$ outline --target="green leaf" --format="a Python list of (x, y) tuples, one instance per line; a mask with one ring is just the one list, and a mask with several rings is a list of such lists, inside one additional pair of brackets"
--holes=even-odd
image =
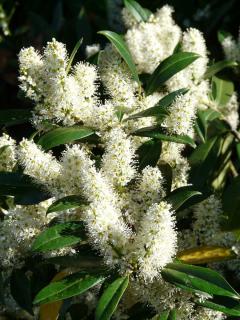
[(15, 172), (0, 172), (0, 195), (10, 196), (14, 196), (16, 204), (26, 205), (30, 205), (37, 204), (40, 202), (50, 198), (49, 192), (44, 191), (44, 187), (42, 185), (36, 184), (30, 176), (21, 173)]
[(66, 73), (69, 73), (70, 70), (75, 56), (83, 41), (83, 38), (81, 38), (76, 44), (70, 56), (66, 70)]
[(240, 317), (240, 305), (238, 301), (225, 297), (214, 297), (214, 299), (202, 301), (199, 301), (198, 304), (207, 308), (222, 312), (228, 315)]
[(209, 67), (208, 68), (205, 73), (204, 76), (205, 79), (209, 78), (213, 76), (217, 73), (226, 68), (233, 67), (239, 66), (237, 65), (239, 64), (235, 61), (231, 60), (223, 60), (215, 63)]
[(99, 270), (103, 271), (107, 267), (103, 264), (103, 260), (100, 256), (93, 255), (90, 253), (81, 253), (81, 251), (75, 255), (71, 255), (61, 256), (51, 257), (46, 260), (47, 263), (50, 263), (58, 265), (62, 267), (71, 267), (78, 268), (82, 270), (90, 270), (88, 269), (95, 270)]
[(94, 134), (94, 130), (93, 129), (82, 126), (75, 126), (73, 127), (64, 127), (58, 128), (48, 132), (41, 137), (40, 138), (37, 143), (42, 146), (43, 150), (47, 150), (60, 145), (70, 143), (76, 140), (79, 140), (85, 138)]
[(165, 311), (159, 315), (156, 315), (156, 316), (151, 319), (153, 320), (174, 320), (178, 319), (176, 317), (176, 310), (168, 310), (170, 311)]
[(154, 139), (153, 139), (143, 143), (137, 150), (138, 161), (139, 165), (139, 170), (143, 170), (148, 165), (153, 167), (157, 164), (160, 157), (162, 148), (162, 144), (161, 141)]
[(36, 304), (43, 304), (55, 301), (63, 300), (83, 293), (100, 283), (105, 279), (102, 275), (93, 274), (89, 274), (81, 271), (66, 277), (62, 280), (51, 283), (40, 291), (36, 296), (33, 303)]
[(54, 212), (57, 212), (75, 208), (77, 208), (83, 205), (87, 205), (85, 204), (89, 203), (80, 196), (76, 195), (71, 195), (60, 199), (51, 204), (47, 210), (47, 214)]
[(132, 74), (134, 80), (138, 82), (139, 84), (139, 79), (137, 70), (132, 58), (131, 54), (122, 36), (114, 32), (108, 31), (100, 31), (99, 34), (103, 35), (108, 38), (108, 39), (116, 49), (121, 56), (124, 60), (128, 66)]
[(111, 319), (112, 316), (118, 305), (120, 300), (128, 286), (129, 280), (129, 276), (124, 276), (126, 277), (122, 277), (118, 278), (108, 286), (101, 296), (99, 301), (97, 305), (95, 316), (95, 320), (107, 320)]
[(228, 103), (233, 93), (234, 89), (234, 85), (232, 81), (225, 79), (222, 77), (213, 76), (212, 81), (212, 97), (216, 104), (223, 107), (224, 106)]
[(15, 269), (17, 270), (13, 270), (11, 275), (10, 282), (10, 286), (11, 294), (16, 302), (18, 303), (18, 305), (32, 315), (33, 315), (32, 304), (31, 289), (31, 285), (29, 279), (28, 279), (23, 271), (19, 269)]
[(240, 177), (239, 175), (232, 180), (231, 184), (227, 187), (222, 196), (223, 204), (224, 219), (222, 225), (222, 229), (225, 230), (232, 231), (230, 230), (235, 230), (240, 228)]
[(203, 186), (205, 188), (206, 184), (213, 174), (216, 168), (217, 161), (220, 154), (221, 146), (221, 138), (213, 137), (205, 143), (198, 146), (193, 152), (189, 158), (189, 163), (191, 168), (190, 175), (190, 182), (198, 189), (202, 191)]
[(28, 122), (31, 118), (32, 117), (32, 113), (31, 110), (25, 109), (2, 109), (4, 110), (0, 110), (0, 126), (11, 126)]
[(144, 110), (136, 114), (132, 115), (125, 120), (130, 120), (145, 117), (151, 117), (155, 116), (159, 118), (165, 117), (168, 113), (167, 109), (173, 102), (177, 96), (185, 94), (188, 90), (186, 89), (180, 89), (170, 93), (161, 99), (155, 106)]
[(172, 55), (161, 62), (149, 79), (148, 84), (147, 82), (146, 93), (147, 95), (151, 94), (159, 89), (161, 85), (177, 73), (181, 71), (200, 57), (198, 54), (190, 52), (179, 52)]
[(144, 128), (138, 129), (138, 130), (132, 133), (131, 134), (135, 136), (148, 137), (161, 140), (164, 141), (168, 141), (177, 143), (190, 145), (192, 148), (196, 147), (195, 143), (193, 139), (186, 135), (168, 135), (164, 134), (161, 128), (157, 127), (146, 127)]
[(230, 297), (234, 299), (240, 299), (239, 295), (230, 285), (223, 277), (222, 275), (215, 271), (208, 268), (196, 266), (191, 265), (182, 263), (169, 263), (162, 271), (162, 275), (165, 280), (176, 285), (178, 287), (195, 292), (203, 292), (207, 293), (211, 295), (222, 296)]
[(144, 22), (148, 21), (149, 17), (151, 14), (152, 13), (148, 10), (144, 8), (137, 2), (133, 0), (124, 0), (124, 4), (125, 6), (128, 10), (133, 16), (136, 20), (137, 22), (141, 22), (144, 21)]
[(172, 191), (169, 195), (165, 197), (165, 201), (166, 201), (171, 204), (173, 209), (176, 211), (181, 210), (182, 205), (191, 198), (197, 196), (201, 195), (202, 193), (198, 191), (195, 190), (194, 191), (192, 186), (184, 186), (186, 187), (181, 187)]
[(75, 222), (71, 222), (61, 223), (53, 226), (47, 229), (38, 235), (34, 241), (32, 245), (32, 250), (35, 251), (46, 252), (44, 251), (54, 250), (73, 245), (78, 243), (82, 240), (86, 238), (83, 224), (80, 220)]
[(207, 132), (209, 124), (209, 123), (215, 119), (219, 118), (221, 115), (220, 113), (210, 108), (206, 110), (199, 110), (197, 113), (196, 125), (198, 130), (199, 130), (198, 133), (201, 138), (203, 142), (205, 142), (207, 138)]

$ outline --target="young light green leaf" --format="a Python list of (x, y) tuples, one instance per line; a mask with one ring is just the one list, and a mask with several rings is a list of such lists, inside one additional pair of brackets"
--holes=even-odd
[(51, 204), (47, 210), (47, 214), (54, 212), (57, 212), (70, 209), (77, 208), (83, 205), (87, 205), (87, 201), (82, 198), (81, 196), (75, 195), (71, 195), (60, 199)]
[(148, 10), (144, 8), (137, 2), (133, 0), (124, 0), (124, 4), (127, 9), (133, 16), (136, 20), (138, 22), (144, 22), (148, 21), (149, 17), (151, 14), (152, 13)]
[(15, 172), (0, 172), (0, 195), (12, 196), (16, 197), (14, 199), (15, 204), (28, 205), (32, 205), (40, 203), (40, 202), (50, 198), (49, 192), (44, 191), (44, 187), (42, 185), (35, 183), (31, 177), (27, 175), (21, 173)]
[(213, 76), (217, 73), (226, 68), (233, 67), (239, 66), (237, 65), (239, 64), (235, 61), (231, 60), (223, 60), (215, 63), (209, 67), (208, 68), (205, 73), (204, 76), (205, 79), (209, 78)]
[(76, 273), (66, 277), (62, 280), (51, 283), (40, 291), (35, 298), (33, 304), (43, 304), (55, 301), (63, 300), (83, 293), (100, 283), (105, 279), (102, 275), (93, 274), (89, 274), (83, 271)]
[(32, 114), (31, 110), (27, 109), (3, 109), (1, 110), (0, 111), (0, 126), (10, 126), (25, 123), (31, 120)]
[(130, 120), (145, 117), (150, 117), (155, 116), (158, 118), (164, 118), (168, 113), (167, 109), (173, 102), (177, 96), (185, 94), (188, 90), (186, 89), (180, 89), (170, 93), (164, 97), (153, 107), (143, 110), (143, 111), (136, 114), (132, 115), (125, 120)]
[(161, 85), (177, 73), (181, 71), (200, 57), (197, 53), (189, 52), (179, 52), (172, 55), (161, 62), (149, 79), (149, 80), (146, 87), (146, 94), (148, 95), (158, 90)]
[(190, 145), (190, 146), (194, 148), (196, 147), (195, 143), (193, 139), (186, 135), (168, 135), (164, 134), (161, 128), (157, 127), (145, 127), (147, 128), (142, 128), (132, 133), (132, 135), (137, 136), (155, 138), (153, 139), (158, 139), (164, 141), (168, 141), (177, 143)]
[(160, 157), (162, 148), (162, 144), (160, 140), (152, 139), (150, 140), (145, 142), (138, 148), (136, 153), (137, 153), (138, 156), (139, 170), (143, 170), (146, 166), (156, 166)]
[(48, 132), (41, 137), (40, 138), (37, 143), (42, 146), (43, 150), (47, 150), (60, 145), (65, 144), (88, 137), (94, 134), (94, 130), (93, 129), (82, 126), (75, 126), (73, 127), (64, 127), (58, 128)]
[(86, 237), (83, 223), (80, 221), (72, 222), (61, 223), (48, 228), (37, 236), (34, 241), (32, 245), (32, 250), (35, 251), (43, 252), (47, 251), (54, 250), (66, 247), (71, 246), (80, 242), (81, 240), (86, 239)]
[(240, 298), (239, 294), (234, 290), (221, 274), (211, 269), (182, 263), (169, 263), (162, 271), (162, 275), (165, 280), (183, 289), (195, 292), (204, 292), (213, 295), (220, 296), (224, 296), (239, 300)]
[(132, 58), (131, 54), (128, 48), (121, 35), (118, 34), (114, 32), (108, 31), (100, 31), (99, 34), (103, 35), (108, 38), (121, 56), (124, 60), (128, 66), (132, 74), (134, 80), (138, 82), (139, 84), (139, 79), (137, 70)]
[(83, 38), (81, 38), (76, 44), (70, 56), (66, 70), (66, 73), (69, 73), (70, 70), (75, 56), (77, 52), (83, 41)]
[(112, 316), (118, 305), (120, 300), (128, 286), (129, 280), (129, 276), (124, 276), (126, 277), (122, 277), (118, 278), (108, 286), (101, 296), (99, 301), (97, 305), (95, 316), (95, 320), (107, 320), (111, 319)]
[(181, 210), (182, 205), (191, 198), (197, 196), (201, 195), (202, 193), (198, 191), (195, 190), (194, 191), (192, 186), (184, 186), (186, 187), (181, 187), (172, 191), (169, 195), (165, 197), (165, 201), (166, 201), (171, 204), (173, 209), (176, 211)]
[(224, 106), (228, 103), (233, 93), (234, 89), (234, 85), (232, 81), (222, 78), (215, 76), (213, 76), (212, 81), (212, 97), (216, 104), (223, 107)]

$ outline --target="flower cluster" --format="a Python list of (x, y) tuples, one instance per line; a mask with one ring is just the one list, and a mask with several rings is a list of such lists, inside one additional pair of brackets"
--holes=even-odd
[[(213, 195), (189, 209), (194, 216), (192, 225), (180, 232), (177, 229), (176, 212), (167, 197), (167, 183), (161, 163), (171, 167), (171, 191), (189, 184), (188, 173), (190, 168), (187, 158), (183, 155), (185, 150), (184, 144), (171, 142), (171, 136), (184, 136), (195, 137), (194, 123), (198, 110), (204, 110), (210, 107), (221, 112), (234, 129), (238, 126), (237, 105), (237, 94), (233, 94), (224, 110), (211, 99), (209, 81), (204, 78), (208, 63), (208, 53), (203, 35), (199, 30), (191, 28), (185, 31), (175, 24), (172, 15), (174, 10), (167, 5), (154, 14), (150, 14), (147, 21), (137, 21), (125, 7), (122, 13), (127, 29), (124, 38), (139, 73), (151, 75), (162, 61), (178, 50), (197, 53), (201, 56), (186, 68), (176, 74), (166, 82), (164, 86), (149, 95), (144, 91), (144, 85), (134, 80), (127, 64), (112, 44), (107, 45), (99, 54), (98, 68), (84, 61), (72, 66), (65, 45), (55, 40), (48, 42), (42, 54), (31, 47), (22, 49), (19, 55), (20, 74), (19, 78), (21, 91), (35, 103), (32, 120), (33, 125), (38, 129), (45, 130), (44, 125), (46, 121), (55, 126), (85, 125), (94, 129), (98, 141), (79, 140), (66, 145), (63, 152), (56, 156), (50, 151), (44, 151), (35, 141), (23, 138), (19, 145), (6, 134), (0, 137), (0, 171), (11, 171), (17, 163), (23, 168), (23, 173), (32, 177), (33, 181), (44, 185), (50, 196), (48, 200), (32, 206), (17, 205), (3, 210), (4, 219), (0, 223), (0, 239), (3, 244), (0, 250), (1, 264), (3, 268), (21, 266), (28, 254), (32, 239), (48, 224), (52, 216), (45, 213), (50, 203), (63, 197), (74, 195), (84, 198), (86, 202), (84, 206), (75, 210), (64, 210), (57, 215), (60, 220), (79, 220), (84, 222), (90, 244), (103, 258), (104, 262), (110, 270), (130, 275), (130, 284), (126, 294), (128, 298), (122, 301), (120, 318), (129, 307), (139, 301), (152, 305), (159, 314), (167, 309), (178, 309), (180, 319), (186, 320), (225, 319), (221, 313), (195, 306), (195, 302), (206, 298), (176, 288), (163, 279), (161, 272), (168, 263), (173, 262), (179, 251), (200, 245), (221, 245), (236, 248), (236, 239), (228, 233), (220, 234), (221, 202)], [(171, 92), (183, 88), (189, 89), (185, 94), (178, 95), (168, 108), (166, 117), (162, 120), (161, 125), (168, 140), (161, 143), (161, 153), (155, 162), (140, 168), (139, 146), (143, 146), (148, 138), (130, 134), (144, 127), (159, 126), (159, 120), (155, 117), (130, 117), (154, 106), (165, 96)], [(86, 48), (88, 57), (99, 51), (99, 45)], [(101, 99), (100, 81), (104, 89), (104, 95)], [(211, 224), (211, 230), (206, 224)]]

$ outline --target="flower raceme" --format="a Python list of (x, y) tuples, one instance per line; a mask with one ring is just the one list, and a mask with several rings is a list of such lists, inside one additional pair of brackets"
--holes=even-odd
[[(151, 94), (147, 94), (144, 79), (139, 82), (133, 79), (129, 65), (113, 44), (109, 44), (101, 51), (98, 44), (87, 48), (87, 57), (98, 53), (98, 66), (82, 61), (71, 67), (66, 45), (54, 39), (48, 43), (41, 54), (31, 47), (22, 49), (19, 54), (19, 76), (20, 88), (34, 103), (32, 114), (32, 123), (39, 132), (46, 130), (46, 123), (54, 127), (88, 127), (94, 129), (97, 139), (74, 139), (65, 145), (63, 152), (46, 151), (37, 142), (25, 138), (18, 144), (5, 133), (0, 138), (0, 171), (11, 171), (17, 165), (37, 183), (44, 185), (51, 199), (32, 206), (19, 205), (4, 210), (4, 220), (0, 222), (1, 238), (5, 243), (0, 253), (3, 269), (24, 265), (24, 260), (29, 254), (30, 243), (53, 218), (62, 221), (83, 221), (89, 243), (102, 258), (108, 269), (121, 275), (130, 274), (130, 284), (126, 293), (132, 303), (123, 300), (119, 317), (123, 319), (127, 308), (140, 301), (153, 306), (156, 312), (177, 308), (182, 320), (224, 318), (222, 313), (195, 306), (196, 298), (195, 293), (185, 292), (166, 282), (160, 273), (166, 265), (174, 261), (179, 250), (188, 248), (193, 244), (222, 244), (218, 235), (222, 206), (214, 195), (188, 209), (193, 213), (194, 221), (186, 232), (178, 231), (176, 210), (167, 198), (168, 192), (190, 185), (188, 174), (190, 169), (184, 144), (171, 139), (182, 137), (195, 138), (194, 124), (198, 113), (212, 107), (226, 116), (233, 128), (238, 126), (237, 105), (237, 96), (234, 92), (224, 109), (210, 99), (211, 83), (204, 78), (208, 63), (208, 53), (203, 35), (199, 30), (191, 28), (184, 31), (172, 20), (173, 9), (167, 5), (143, 21), (137, 21), (127, 8), (123, 8), (123, 17), (127, 30), (123, 38), (140, 76), (151, 77), (161, 62), (174, 54), (178, 43), (183, 52), (198, 52), (201, 57), (171, 77)], [(56, 214), (45, 214), (47, 208), (52, 202), (73, 195), (85, 198), (86, 204), (78, 208), (64, 209)], [(135, 116), (162, 104), (163, 98), (174, 91), (187, 87), (187, 92), (177, 95), (169, 105), (163, 119), (156, 116)], [(161, 128), (158, 133), (165, 137), (161, 143), (154, 145), (158, 137), (137, 135), (138, 129), (147, 128)], [(235, 238), (225, 234), (223, 243), (234, 248)], [(171, 168), (171, 183), (168, 187), (168, 178), (162, 164)], [(149, 147), (149, 142), (157, 147), (152, 150), (147, 149), (142, 157), (140, 150)], [(157, 161), (147, 159), (158, 149)], [(206, 230), (205, 219), (211, 221), (212, 229)], [(13, 234), (15, 244), (11, 244)]]

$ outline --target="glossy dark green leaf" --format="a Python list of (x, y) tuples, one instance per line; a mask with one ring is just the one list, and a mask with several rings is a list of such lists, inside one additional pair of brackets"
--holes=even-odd
[(180, 89), (170, 93), (161, 99), (155, 106), (144, 110), (136, 114), (132, 115), (124, 121), (145, 117), (152, 117), (154, 116), (158, 118), (160, 117), (160, 118), (164, 117), (169, 114), (168, 113), (167, 109), (173, 102), (177, 96), (185, 94), (188, 90), (186, 89)]
[(97, 305), (95, 316), (96, 320), (110, 320), (119, 303), (121, 298), (123, 295), (128, 286), (129, 280), (129, 276), (124, 276), (126, 277), (122, 277), (118, 278), (111, 283), (106, 289), (103, 293)]
[(177, 73), (184, 69), (200, 57), (197, 53), (187, 52), (179, 52), (172, 55), (161, 62), (149, 79), (149, 80), (146, 87), (146, 93), (147, 95), (151, 94), (159, 89), (161, 85)]
[(31, 120), (32, 114), (31, 110), (25, 109), (3, 109), (1, 110), (0, 111), (0, 126), (9, 126), (25, 123)]
[(103, 35), (108, 38), (108, 39), (116, 49), (121, 56), (124, 60), (128, 66), (130, 70), (134, 80), (138, 81), (139, 83), (139, 79), (137, 70), (132, 58), (131, 54), (122, 36), (114, 32), (110, 31), (100, 31), (99, 34)]
[(54, 250), (73, 245), (79, 243), (81, 240), (86, 239), (83, 223), (79, 221), (75, 222), (69, 222), (57, 224), (53, 226), (48, 228), (37, 236), (32, 245), (32, 250), (35, 251), (46, 252), (44, 251)]
[(212, 97), (216, 104), (223, 107), (224, 106), (228, 103), (234, 91), (234, 86), (233, 82), (229, 80), (222, 77), (213, 76), (212, 81)]
[(44, 191), (44, 186), (36, 184), (30, 176), (21, 173), (15, 172), (0, 172), (0, 195), (10, 196), (14, 196), (15, 198), (14, 200), (16, 204), (26, 205), (30, 205), (37, 204), (51, 197), (48, 192)]
[(46, 262), (58, 265), (62, 267), (71, 267), (78, 268), (82, 270), (90, 270), (88, 269), (95, 270), (99, 270), (103, 271), (106, 268), (103, 262), (102, 258), (96, 255), (92, 255), (91, 253), (81, 253), (81, 250), (80, 252), (74, 255), (59, 256), (53, 257), (47, 259)]
[(83, 41), (83, 38), (81, 38), (76, 44), (70, 56), (66, 70), (66, 71), (68, 74), (70, 70), (75, 56)]
[(236, 61), (230, 60), (223, 60), (215, 63), (209, 67), (208, 68), (204, 75), (204, 78), (209, 78), (213, 76), (217, 73), (226, 68), (232, 67), (236, 67), (238, 65)]
[(153, 139), (143, 143), (137, 150), (138, 161), (139, 165), (139, 170), (143, 170), (148, 165), (153, 167), (157, 164), (160, 157), (162, 148), (162, 144), (160, 140)]
[(205, 143), (199, 145), (193, 152), (189, 158), (190, 168), (191, 166), (190, 177), (190, 181), (198, 190), (202, 191), (202, 188), (204, 188), (211, 178), (215, 171), (217, 162), (220, 155), (222, 142), (222, 138), (213, 137)]
[(200, 301), (197, 303), (200, 305), (210, 309), (222, 312), (228, 315), (240, 317), (240, 304), (238, 301), (225, 297), (214, 297), (214, 298), (210, 300)]
[(162, 129), (158, 127), (145, 127), (147, 128), (142, 128), (132, 133), (132, 135), (137, 136), (155, 138), (153, 139), (158, 139), (164, 141), (168, 141), (177, 143), (190, 145), (190, 146), (194, 148), (196, 146), (194, 140), (190, 137), (186, 135), (170, 135), (164, 134)]
[(235, 230), (240, 228), (240, 176), (238, 176), (233, 179), (231, 183), (225, 190), (222, 197), (223, 201), (223, 205), (224, 219), (222, 224), (222, 228), (225, 230)]
[(194, 191), (192, 186), (184, 186), (186, 187), (181, 187), (172, 191), (169, 195), (165, 197), (165, 200), (172, 205), (172, 207), (175, 211), (180, 210), (181, 210), (182, 205), (190, 199), (190, 198), (201, 195), (202, 193), (198, 191), (195, 190)]
[(82, 126), (75, 126), (73, 127), (64, 127), (58, 128), (48, 132), (41, 137), (40, 138), (37, 143), (42, 146), (43, 150), (47, 150), (60, 145), (70, 143), (76, 140), (79, 140), (90, 136), (94, 134), (94, 130), (93, 129)]
[(133, 0), (124, 0), (124, 4), (127, 9), (133, 16), (136, 20), (138, 22), (142, 22), (142, 21), (146, 22), (151, 14), (151, 12), (150, 11), (144, 8), (137, 2)]
[(23, 271), (19, 269), (15, 269), (17, 270), (13, 270), (11, 275), (10, 282), (10, 286), (11, 294), (18, 305), (32, 315), (33, 315), (32, 304), (31, 289), (31, 285), (29, 279), (28, 279)]
[(182, 263), (169, 263), (162, 271), (162, 275), (165, 280), (183, 289), (189, 290), (195, 292), (203, 292), (207, 293), (211, 295), (222, 296), (230, 297), (234, 299), (240, 299), (239, 295), (230, 285), (224, 278), (221, 274), (211, 269)]
[(63, 300), (83, 293), (100, 283), (105, 279), (102, 275), (93, 274), (89, 274), (85, 272), (78, 272), (66, 277), (62, 280), (51, 283), (40, 291), (37, 295), (34, 300), (34, 304), (43, 304), (55, 301)]
[(47, 210), (47, 214), (54, 212), (64, 211), (65, 210), (77, 208), (81, 206), (85, 205), (88, 203), (83, 197), (76, 195), (71, 195), (60, 199), (51, 204)]

